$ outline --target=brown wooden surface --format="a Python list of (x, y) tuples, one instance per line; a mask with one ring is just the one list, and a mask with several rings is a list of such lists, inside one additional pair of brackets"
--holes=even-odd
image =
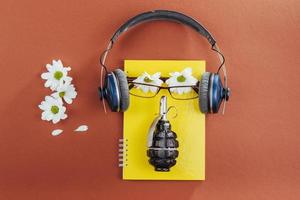
[[(150, 199), (188, 199), (192, 200), (207, 199), (300, 199), (300, 193), (300, 135), (299, 110), (300, 62), (299, 58), (300, 44), (300, 2), (296, 0), (208, 1), (191, 0), (157, 1), (119, 1), (84, 0), (68, 1), (56, 0), (46, 1), (30, 0), (24, 1), (2, 0), (0, 6), (0, 92), (0, 199), (52, 199)], [(140, 12), (159, 8), (177, 10), (190, 15), (202, 22), (216, 38), (226, 57), (232, 96), (225, 116), (217, 115), (207, 117), (206, 142), (206, 181), (201, 182), (195, 181), (124, 181), (120, 180), (121, 172), (117, 165), (117, 138), (121, 137), (122, 127), (122, 114), (116, 113), (105, 115), (97, 97), (97, 89), (100, 77), (98, 61), (100, 52), (104, 49), (110, 36), (125, 20)], [(199, 37), (193, 30), (175, 23), (161, 22), (152, 22), (131, 30), (120, 38), (108, 60), (109, 66), (122, 66), (123, 59), (207, 59), (208, 71), (215, 71), (218, 61), (205, 39)], [(44, 88), (40, 75), (45, 69), (45, 64), (59, 58), (72, 68), (71, 74), (79, 93), (78, 97), (68, 109), (69, 118), (57, 126), (40, 120), (40, 111), (37, 106), (46, 94), (50, 93), (49, 89)], [(75, 134), (72, 130), (81, 124), (87, 124), (90, 128), (87, 134)], [(49, 134), (55, 128), (64, 128), (64, 133), (58, 137), (54, 137)]]

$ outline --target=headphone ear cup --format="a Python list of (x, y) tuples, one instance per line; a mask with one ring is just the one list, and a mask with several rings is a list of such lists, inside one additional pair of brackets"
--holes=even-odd
[(118, 82), (118, 86), (120, 97), (120, 111), (123, 112), (127, 110), (129, 106), (129, 90), (128, 85), (127, 78), (125, 74), (122, 70), (118, 69), (117, 69), (112, 73), (114, 73), (116, 77)]
[(220, 75), (216, 73), (213, 73), (211, 77), (210, 84), (211, 91), (210, 94), (209, 98), (210, 102), (210, 112), (213, 113), (218, 113), (220, 107), (222, 103), (225, 99), (227, 94), (228, 94), (228, 90), (226, 90), (223, 86)]
[(200, 110), (201, 112), (206, 114), (207, 113), (210, 111), (209, 100), (209, 95), (210, 79), (211, 73), (209, 72), (204, 72), (202, 76), (200, 81), (199, 88), (199, 104)]
[(118, 81), (114, 73), (112, 72), (105, 74), (105, 78), (103, 88), (99, 88), (100, 99), (103, 100), (105, 100), (109, 106), (112, 112), (118, 112), (119, 110), (120, 105), (119, 100), (119, 96)]

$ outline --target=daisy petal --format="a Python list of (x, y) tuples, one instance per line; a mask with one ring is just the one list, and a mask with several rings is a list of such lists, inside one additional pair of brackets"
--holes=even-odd
[(41, 76), (42, 79), (48, 79), (50, 77), (50, 73), (48, 72), (44, 73), (42, 73)]
[(65, 97), (64, 99), (67, 104), (72, 104), (73, 100), (70, 98)]
[(52, 120), (53, 116), (54, 115), (50, 112), (45, 112), (45, 120), (50, 121)]
[(52, 70), (52, 65), (48, 64), (47, 63), (46, 67), (49, 72)]
[(156, 87), (150, 87), (150, 91), (154, 93), (156, 93), (156, 92), (158, 88)]
[(60, 118), (62, 119), (66, 119), (67, 118), (67, 114), (65, 114)]
[(81, 125), (76, 129), (73, 131), (78, 132), (83, 132), (88, 130), (88, 126), (86, 125)]
[(179, 76), (182, 74), (178, 72), (172, 72), (170, 73), (169, 73), (171, 77), (172, 77), (176, 76), (174, 77)]
[(57, 65), (62, 66), (63, 66), (62, 61), (59, 59), (60, 60), (56, 61)]
[(53, 136), (57, 136), (59, 135), (64, 131), (60, 129), (56, 129), (52, 131), (51, 134)]
[(44, 103), (43, 102), (45, 101), (41, 102), (41, 104), (37, 106), (42, 110), (44, 110), (46, 107)]
[(61, 119), (57, 116), (55, 114), (52, 120), (53, 123), (55, 124), (59, 122), (60, 120)]
[(189, 93), (191, 91), (191, 87), (184, 87), (186, 88), (182, 88), (183, 93)]
[(186, 68), (182, 71), (182, 75), (187, 76), (191, 76), (192, 74), (192, 69), (190, 68)]
[(153, 79), (157, 79), (160, 78), (161, 73), (159, 72), (156, 73), (152, 75)]
[(46, 111), (42, 112), (41, 118), (42, 120), (46, 120), (47, 113), (45, 112)]
[(148, 93), (149, 89), (149, 86), (141, 86), (141, 88), (144, 93)]
[(183, 94), (183, 90), (185, 89), (182, 88), (177, 88), (177, 92), (179, 95)]
[(51, 85), (51, 81), (47, 80), (44, 85), (46, 87), (50, 87)]
[(54, 66), (58, 66), (58, 62), (56, 60), (52, 60), (52, 65)]
[(65, 78), (65, 82), (68, 84), (70, 84), (72, 80), (72, 78), (68, 76), (66, 77)]
[(58, 92), (55, 92), (50, 95), (55, 98), (60, 98), (60, 97)]

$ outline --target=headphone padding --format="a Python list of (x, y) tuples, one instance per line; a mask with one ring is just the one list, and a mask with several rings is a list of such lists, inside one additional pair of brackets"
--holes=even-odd
[(114, 69), (114, 74), (115, 74), (117, 79), (118, 79), (119, 90), (120, 92), (120, 111), (123, 112), (127, 110), (129, 106), (129, 91), (127, 79), (125, 73), (120, 69), (116, 69), (115, 71)]
[(200, 109), (202, 113), (208, 113), (209, 111), (209, 88), (210, 74), (212, 73), (208, 72), (206, 72), (202, 74), (201, 80), (199, 86), (199, 103)]

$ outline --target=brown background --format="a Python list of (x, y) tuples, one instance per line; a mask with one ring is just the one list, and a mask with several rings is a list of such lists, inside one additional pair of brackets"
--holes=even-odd
[[(300, 61), (299, 57), (300, 45), (300, 2), (296, 0), (202, 1), (197, 0), (185, 1), (181, 0), (171, 1), (117, 1), (83, 0), (69, 1), (55, 0), (47, 1), (31, 0), (23, 1), (1, 1), (0, 9), (0, 89), (1, 93), (0, 108), (0, 199), (123, 199), (248, 199), (300, 199), (300, 135), (299, 111)], [(117, 140), (122, 134), (122, 114), (116, 113), (105, 115), (96, 95), (100, 77), (99, 72), (98, 57), (115, 29), (128, 18), (140, 12), (158, 8), (178, 10), (199, 19), (214, 35), (226, 56), (230, 83), (233, 93), (225, 116), (217, 115), (207, 117), (207, 133), (206, 181), (121, 181), (121, 171), (117, 166)], [(123, 59), (204, 59), (208, 61), (208, 70), (215, 70), (218, 63), (214, 53), (210, 51), (208, 43), (189, 28), (172, 23), (162, 22), (152, 22), (134, 29), (121, 37), (108, 60), (111, 66), (122, 66)], [(49, 89), (44, 88), (40, 75), (45, 69), (45, 64), (59, 58), (72, 67), (71, 75), (80, 95), (72, 105), (68, 106), (69, 118), (57, 126), (40, 120), (41, 112), (37, 106), (46, 94), (50, 93)], [(71, 131), (80, 124), (88, 124), (90, 128), (87, 134), (76, 134)], [(66, 131), (60, 137), (54, 137), (49, 134), (54, 128), (62, 128)]]

